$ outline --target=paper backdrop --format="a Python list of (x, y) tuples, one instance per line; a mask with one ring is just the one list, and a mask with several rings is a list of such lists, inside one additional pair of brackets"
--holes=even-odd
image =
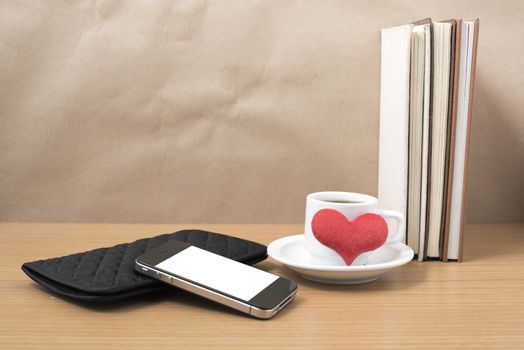
[(522, 2), (460, 1), (278, 1), (9, 1), (0, 4), (0, 221), (280, 223), (303, 221), (306, 193), (323, 190), (347, 190), (377, 195), (377, 178), (380, 53), (380, 29), (430, 16), (436, 19), (481, 17), (481, 26), (469, 198), (469, 221), (524, 221), (524, 97), (523, 45)]

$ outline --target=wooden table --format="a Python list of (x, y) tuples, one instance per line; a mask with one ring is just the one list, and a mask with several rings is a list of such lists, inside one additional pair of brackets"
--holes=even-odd
[(26, 261), (68, 254), (186, 228), (200, 228), (235, 235), (267, 244), (276, 238), (301, 231), (301, 225), (134, 225), (92, 224), (40, 224), (0, 223), (0, 313), (0, 349), (71, 349), (75, 348), (176, 349), (211, 348), (239, 349), (380, 348), (473, 348), (524, 349), (524, 225), (469, 225), (466, 231), (465, 263), (413, 262), (390, 273), (373, 283), (356, 286), (329, 286), (309, 282), (270, 259), (257, 265), (261, 268), (296, 280), (299, 285), (298, 295), (294, 302), (273, 319), (268, 321), (256, 320), (184, 292), (175, 290), (106, 305), (87, 305), (73, 302), (49, 293), (24, 275), (19, 266)]

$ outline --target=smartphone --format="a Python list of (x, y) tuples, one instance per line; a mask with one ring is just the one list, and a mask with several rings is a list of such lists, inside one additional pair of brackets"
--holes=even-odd
[(139, 272), (198, 295), (261, 319), (268, 319), (272, 317), (290, 302), (296, 294), (297, 286), (295, 282), (210, 252), (180, 241), (172, 240), (147, 252), (136, 259), (134, 268)]

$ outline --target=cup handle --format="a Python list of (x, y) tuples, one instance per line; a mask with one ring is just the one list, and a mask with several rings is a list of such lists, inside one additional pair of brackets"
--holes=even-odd
[(379, 214), (386, 219), (389, 218), (396, 220), (397, 224), (397, 228), (396, 233), (392, 236), (388, 235), (388, 237), (385, 244), (392, 244), (400, 242), (404, 239), (405, 229), (405, 219), (403, 214), (397, 211), (391, 210), (379, 210)]

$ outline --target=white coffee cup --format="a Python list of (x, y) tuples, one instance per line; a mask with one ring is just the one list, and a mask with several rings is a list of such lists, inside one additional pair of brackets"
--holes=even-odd
[[(346, 264), (340, 255), (330, 248), (324, 245), (318, 241), (313, 233), (311, 224), (314, 216), (319, 210), (326, 209), (332, 209), (337, 211), (344, 215), (350, 222), (363, 214), (370, 213), (379, 215), (386, 219), (391, 218), (397, 220), (397, 228), (395, 234), (389, 235), (384, 244), (393, 244), (403, 240), (405, 231), (405, 219), (403, 214), (397, 211), (391, 210), (384, 210), (378, 209), (378, 199), (372, 196), (358, 193), (329, 191), (327, 192), (319, 192), (308, 194), (306, 202), (305, 231), (304, 244), (312, 259), (315, 264), (327, 266), (346, 266)], [(369, 256), (373, 251), (369, 251), (361, 254), (353, 261), (352, 266), (359, 265), (365, 265)]]

